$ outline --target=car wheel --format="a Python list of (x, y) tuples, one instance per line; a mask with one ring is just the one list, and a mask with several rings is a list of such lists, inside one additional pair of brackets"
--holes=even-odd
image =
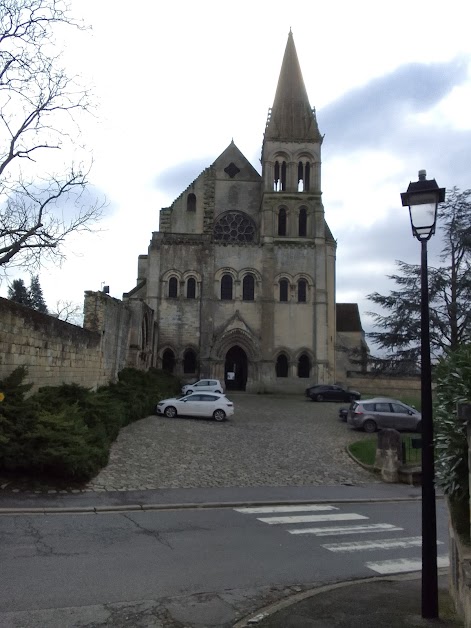
[(172, 406), (168, 406), (165, 410), (164, 413), (166, 417), (170, 418), (174, 418), (177, 414), (176, 408)]
[(422, 430), (422, 421), (419, 421), (416, 426), (416, 430), (414, 431), (418, 432), (421, 432)]
[(325, 399), (324, 398), (322, 394), (317, 394), (315, 398), (317, 400), (315, 401), (321, 402)]
[(226, 420), (226, 415), (224, 411), (220, 409), (219, 409), (215, 411), (214, 410), (213, 417), (214, 419), (219, 422)]
[(365, 432), (369, 433), (373, 433), (377, 431), (377, 426), (374, 420), (370, 419), (367, 419), (363, 424), (363, 428)]
[(219, 394), (222, 394), (222, 392), (223, 391), (219, 390), (214, 391)]

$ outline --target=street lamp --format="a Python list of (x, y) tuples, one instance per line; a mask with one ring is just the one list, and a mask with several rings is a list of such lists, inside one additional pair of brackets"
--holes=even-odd
[(436, 526), (436, 503), (434, 477), (434, 456), (432, 402), (429, 315), (428, 271), (427, 260), (427, 242), (435, 232), (438, 203), (445, 201), (445, 188), (439, 188), (435, 180), (426, 180), (426, 170), (419, 170), (419, 181), (409, 184), (407, 192), (401, 193), (402, 205), (409, 206), (410, 217), (413, 235), (421, 242), (421, 380), (422, 446), (422, 618), (438, 618), (437, 537)]

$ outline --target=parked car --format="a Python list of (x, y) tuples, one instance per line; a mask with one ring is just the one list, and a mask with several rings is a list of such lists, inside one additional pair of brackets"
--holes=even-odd
[(361, 401), (352, 402), (348, 411), (347, 421), (352, 427), (362, 429), (368, 433), (372, 433), (383, 428), (391, 428), (401, 431), (421, 431), (421, 413), (414, 408), (405, 404), (398, 400), (384, 397), (379, 397)]
[(192, 393), (193, 392), (198, 392), (205, 391), (214, 392), (222, 394), (225, 391), (220, 381), (216, 379), (202, 379), (192, 384), (183, 385), (181, 390), (183, 395)]
[(180, 415), (185, 416), (205, 417), (208, 418), (212, 417), (217, 421), (223, 421), (234, 414), (234, 405), (225, 395), (216, 393), (206, 392), (202, 393), (198, 392), (184, 395), (183, 396), (159, 401), (156, 407), (156, 413), (159, 415), (164, 415), (169, 418), (173, 418)]
[(361, 398), (360, 392), (352, 390), (348, 390), (342, 386), (336, 385), (314, 385), (306, 389), (305, 395), (314, 401), (336, 401), (341, 402), (357, 400)]

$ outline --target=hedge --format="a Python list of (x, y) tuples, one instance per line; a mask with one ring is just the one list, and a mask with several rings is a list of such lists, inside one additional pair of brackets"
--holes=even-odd
[(41, 475), (68, 481), (87, 481), (107, 464), (111, 445), (123, 426), (153, 413), (156, 402), (160, 399), (176, 394), (179, 390), (179, 383), (176, 378), (162, 371), (151, 369), (146, 372), (128, 368), (119, 373), (117, 382), (94, 391), (75, 384), (64, 384), (60, 386), (40, 388), (35, 394), (28, 395), (33, 384), (23, 384), (28, 370), (24, 367), (19, 367), (0, 383), (0, 392), (4, 392), (4, 400), (0, 405), (0, 470), (25, 474), (33, 476)]

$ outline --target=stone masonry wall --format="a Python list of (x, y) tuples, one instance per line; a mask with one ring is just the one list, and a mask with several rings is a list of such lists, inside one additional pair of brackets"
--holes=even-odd
[(34, 389), (43, 386), (59, 385), (64, 382), (69, 383), (73, 382), (88, 387), (93, 387), (108, 383), (111, 373), (105, 368), (101, 348), (101, 339), (100, 334), (65, 322), (46, 314), (41, 313), (6, 299), (0, 298), (0, 378), (7, 376), (18, 366), (23, 365), (28, 369), (28, 382), (34, 383)]

